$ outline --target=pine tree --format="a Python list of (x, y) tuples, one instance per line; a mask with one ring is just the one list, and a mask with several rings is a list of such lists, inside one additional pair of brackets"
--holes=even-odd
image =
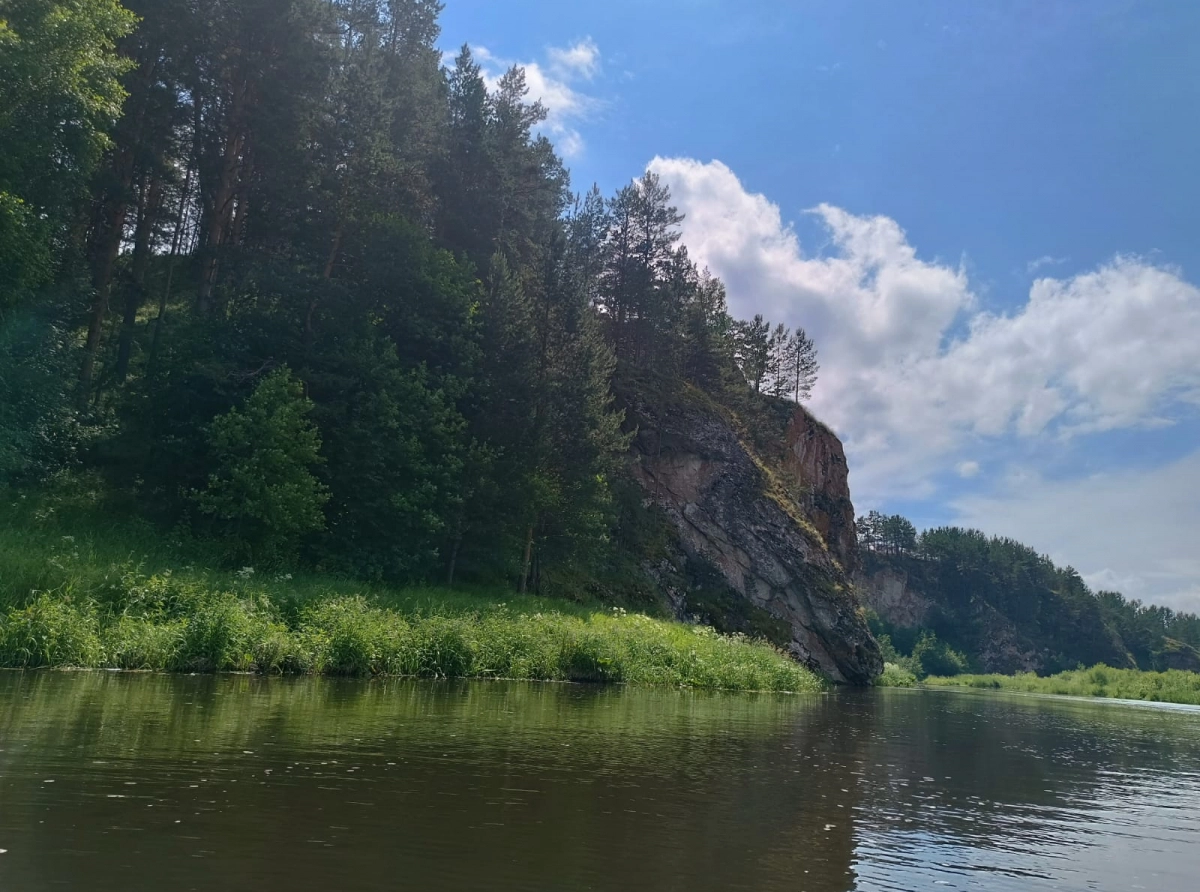
[(776, 362), (772, 349), (773, 342), (771, 325), (759, 313), (751, 321), (738, 323), (736, 360), (746, 381), (755, 393), (761, 393), (764, 382), (768, 382), (773, 375)]
[(798, 327), (790, 336), (777, 342), (778, 360), (778, 380), (781, 391), (780, 395), (789, 395), (797, 403), (808, 399), (816, 382), (819, 369), (816, 346), (803, 329)]
[(606, 316), (611, 340), (618, 358), (644, 365), (654, 360), (663, 340), (673, 334), (672, 324), (679, 310), (667, 285), (669, 270), (677, 262), (676, 249), (680, 236), (678, 228), (684, 217), (670, 203), (670, 191), (654, 173), (647, 172), (642, 178), (621, 189), (609, 205), (610, 227), (604, 250), (604, 270), (601, 277), (600, 304)]

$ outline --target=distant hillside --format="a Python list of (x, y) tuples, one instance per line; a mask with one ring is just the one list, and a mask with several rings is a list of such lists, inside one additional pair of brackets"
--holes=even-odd
[(1033, 671), (1044, 674), (1100, 663), (1122, 668), (1200, 670), (1200, 618), (1127, 599), (1115, 592), (1093, 593), (1072, 567), (1063, 568), (1019, 542), (959, 528), (939, 528), (918, 535), (907, 520), (873, 513), (857, 521), (863, 562), (855, 581), (886, 656), (910, 664), (914, 671), (941, 674), (973, 670), (1002, 673)]

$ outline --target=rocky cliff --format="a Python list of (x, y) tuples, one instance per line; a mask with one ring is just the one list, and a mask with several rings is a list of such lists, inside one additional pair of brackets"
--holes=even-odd
[(1088, 665), (1099, 662), (1122, 668), (1135, 665), (1121, 641), (1104, 623), (1097, 605), (1091, 597), (1073, 599), (1050, 588), (1037, 593), (1036, 610), (1029, 604), (1025, 610), (1005, 609), (1005, 603), (992, 603), (995, 594), (982, 578), (964, 586), (960, 569), (908, 556), (889, 556), (868, 552), (853, 576), (854, 587), (864, 606), (874, 611), (892, 637), (929, 629), (968, 656), (974, 668), (984, 672), (1007, 674), (1026, 672), (1050, 673), (1082, 663)]
[(847, 572), (857, 559), (844, 453), (836, 437), (801, 409), (778, 432), (756, 431), (756, 438), (776, 441), (775, 455), (767, 455), (752, 446), (737, 417), (696, 395), (696, 399), (675, 401), (667, 408), (638, 403), (628, 406), (628, 418), (636, 427), (634, 474), (650, 501), (666, 512), (687, 561), (713, 567), (734, 595), (783, 623), (789, 635), (786, 646), (795, 657), (838, 682), (867, 685), (882, 669), (882, 659), (854, 598)]
[(816, 528), (845, 571), (852, 572), (858, 565), (858, 550), (854, 510), (848, 484), (848, 467), (842, 443), (830, 430), (802, 408), (797, 407), (793, 412), (785, 433), (785, 447), (780, 464), (783, 476), (808, 519)]

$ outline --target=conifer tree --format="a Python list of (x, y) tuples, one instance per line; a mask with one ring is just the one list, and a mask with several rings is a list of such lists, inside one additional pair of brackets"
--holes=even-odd
[(803, 329), (798, 327), (787, 337), (776, 341), (778, 372), (777, 380), (780, 394), (789, 396), (797, 403), (808, 399), (816, 382), (819, 369), (816, 346)]

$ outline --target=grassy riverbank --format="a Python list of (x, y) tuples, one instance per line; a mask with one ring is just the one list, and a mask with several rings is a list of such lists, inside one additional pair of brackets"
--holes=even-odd
[(1161, 672), (1121, 669), (1098, 665), (1088, 669), (1073, 670), (1047, 677), (1026, 673), (1013, 676), (995, 675), (967, 675), (926, 678), (921, 684), (938, 687), (961, 687), (1075, 696), (1137, 700), (1183, 704), (1200, 705), (1200, 674), (1176, 670)]
[(491, 591), (385, 588), (329, 577), (244, 568), (230, 572), (203, 568), (206, 554), (186, 543), (165, 542), (142, 527), (87, 525), (40, 508), (30, 513), (10, 504), (0, 520), (0, 668), (103, 668), (192, 672), (247, 671), (267, 674), (392, 675), (617, 682), (735, 690), (820, 691), (823, 681), (765, 644), (601, 605)]

